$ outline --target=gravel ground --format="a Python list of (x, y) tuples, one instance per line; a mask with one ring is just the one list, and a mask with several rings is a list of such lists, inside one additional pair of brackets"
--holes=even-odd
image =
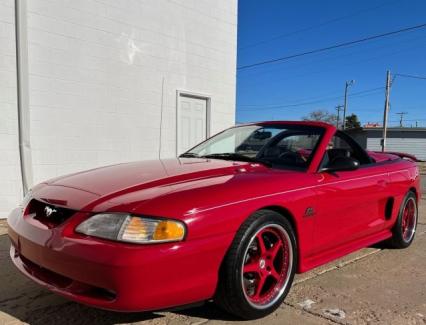
[[(409, 249), (403, 250), (383, 249), (379, 247), (367, 248), (307, 273), (297, 276), (295, 283), (285, 302), (276, 312), (264, 319), (250, 322), (237, 322), (255, 324), (382, 324), (426, 324), (426, 238), (426, 200), (421, 201), (419, 226), (415, 242)], [(99, 310), (68, 301), (36, 285), (15, 270), (8, 256), (9, 242), (4, 232), (4, 223), (0, 223), (0, 324), (20, 324), (24, 322), (31, 324), (121, 324), (125, 323), (153, 325), (158, 324), (176, 325), (183, 324), (220, 324), (235, 323), (235, 319), (209, 303), (203, 306), (175, 312), (135, 313), (124, 314)]]

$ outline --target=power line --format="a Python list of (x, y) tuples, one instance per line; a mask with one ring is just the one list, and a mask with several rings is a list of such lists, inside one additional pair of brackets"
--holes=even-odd
[[(298, 64), (294, 65), (298, 61), (285, 61), (281, 63), (291, 64), (290, 67), (299, 69), (314, 65), (318, 67), (318, 63), (326, 63), (330, 61), (334, 63), (333, 67), (327, 69), (327, 71), (341, 69), (342, 66), (352, 66), (356, 64), (378, 60), (384, 60), (382, 59), (409, 51), (418, 51), (418, 49), (424, 47), (426, 43), (420, 43), (419, 40), (424, 41), (426, 34), (419, 37), (415, 37), (399, 41), (392, 42), (392, 46), (398, 46), (396, 51), (388, 51), (390, 44), (376, 46), (369, 48), (369, 52), (374, 51), (380, 51), (386, 49), (386, 52), (364, 58), (360, 60), (356, 60), (348, 61), (342, 64), (336, 65), (336, 60), (341, 59), (355, 57), (359, 58), (359, 54), (365, 54), (366, 50), (357, 50), (349, 52), (340, 52), (336, 55), (329, 55), (325, 58), (318, 60), (318, 57), (314, 57), (309, 61), (299, 62)], [(249, 71), (245, 71), (244, 75), (256, 76), (274, 73), (275, 75), (283, 70), (289, 71), (289, 66), (280, 66), (275, 65), (268, 67), (270, 68), (265, 67), (262, 69), (254, 69)], [(286, 80), (290, 79), (294, 80), (294, 77), (303, 77), (309, 75), (323, 73), (323, 69), (312, 72), (300, 74), (295, 76), (294, 75), (282, 74), (279, 75), (279, 80)], [(406, 45), (407, 42), (416, 42), (415, 44), (410, 46)], [(254, 79), (250, 79), (257, 85), (259, 80)], [(281, 78), (282, 75), (288, 78)]]
[[(426, 119), (422, 119), (421, 118), (417, 119), (404, 119), (404, 121), (409, 122), (422, 121), (426, 121)], [(377, 121), (371, 120), (367, 122), (370, 123), (375, 123), (380, 124), (383, 122), (381, 121)], [(396, 120), (389, 120), (389, 122), (396, 123), (398, 123), (399, 125), (400, 119)]]
[[(306, 97), (308, 98), (291, 100), (289, 102), (293, 104), (301, 102), (321, 100), (325, 98), (329, 98), (331, 96), (336, 95), (341, 93), (341, 91), (333, 91), (335, 92), (331, 92), (324, 94), (320, 96)], [(243, 104), (239, 105), (240, 108), (245, 107), (243, 108), (256, 107), (262, 107), (279, 106), (283, 104), (281, 103), (272, 103), (274, 104), (268, 103), (270, 104)], [(336, 97), (331, 97), (334, 98)]]
[(338, 48), (345, 47), (351, 45), (365, 42), (380, 38), (386, 37), (397, 34), (419, 29), (426, 27), (426, 23), (418, 25), (402, 29), (381, 34), (371, 36), (356, 40), (337, 44), (325, 47), (295, 54), (273, 59), (258, 62), (238, 67), (237, 70), (241, 70), (263, 65), (269, 64), (282, 61), (293, 59), (295, 58), (313, 54), (327, 51)]
[[(396, 40), (391, 43), (400, 45), (397, 51), (389, 51), (384, 54), (376, 55), (367, 59), (357, 60), (349, 60), (345, 63), (339, 64), (335, 59), (333, 66), (327, 68), (326, 72), (324, 67), (319, 69), (308, 68), (309, 72), (305, 72), (301, 73), (302, 70), (319, 59), (322, 56), (314, 56), (309, 59), (311, 60), (302, 60), (300, 61), (309, 62), (303, 65), (299, 64), (296, 60), (284, 62), (279, 66), (277, 65), (266, 66), (262, 69), (254, 69), (246, 71), (242, 74), (239, 75), (239, 81), (242, 86), (243, 84), (242, 92), (252, 91), (253, 86), (257, 88), (262, 84), (267, 85), (267, 80), (262, 77), (246, 78), (247, 75), (256, 75), (266, 73), (271, 73), (275, 67), (275, 73), (273, 76), (274, 83), (282, 83), (283, 87), (285, 82), (289, 80), (293, 81), (310, 76), (321, 76), (332, 71), (340, 70), (347, 66), (354, 67), (367, 62), (371, 62), (379, 59), (383, 61), (383, 58), (400, 54), (407, 51), (418, 51), (426, 48), (426, 43), (422, 40), (426, 40), (426, 34), (423, 30), (422, 33), (415, 33), (418, 34), (422, 34), (422, 38), (416, 37), (417, 38), (410, 37), (408, 41), (416, 41), (421, 39), (422, 41), (415, 45), (407, 46), (405, 43), (408, 39), (403, 42), (400, 40)], [(290, 73), (288, 70), (285, 74), (279, 71), (283, 69), (282, 64), (286, 65), (292, 65), (296, 63), (299, 68), (297, 73)], [(341, 93), (337, 91), (333, 93), (322, 94), (322, 96), (317, 96), (308, 98), (300, 99), (302, 101), (308, 101)], [(330, 53), (327, 57), (330, 58), (339, 58)], [(337, 51), (340, 53), (346, 52), (347, 48), (343, 51)], [(325, 59), (318, 61), (321, 62), (325, 62)], [(283, 101), (288, 99), (280, 99)]]
[[(238, 107), (265, 107), (269, 108), (282, 107), (282, 103), (278, 103), (280, 104), (249, 104), (241, 105)], [(372, 88), (361, 91), (355, 92), (351, 94), (347, 95), (352, 97), (355, 96), (359, 96), (366, 93), (369, 93), (384, 89), (384, 87), (375, 87), (377, 88)], [(333, 97), (313, 97), (317, 99), (314, 101), (308, 101), (308, 103), (310, 103), (328, 100), (337, 99), (343, 98), (343, 96), (335, 96)], [(300, 101), (302, 104), (307, 102), (300, 100), (294, 100), (292, 104), (288, 105), (299, 104)], [(340, 91), (336, 91), (331, 94), (340, 93)]]
[(293, 35), (302, 33), (319, 28), (336, 22), (362, 14), (366, 12), (372, 11), (388, 5), (396, 3), (398, 1), (393, 1), (391, 2), (386, 2), (381, 4), (377, 6), (359, 10), (351, 14), (346, 15), (331, 19), (327, 21), (317, 24), (312, 25), (292, 32), (281, 34), (268, 39), (266, 39), (243, 46), (238, 48), (238, 50), (243, 50), (254, 47), (264, 44)]
[[(408, 122), (409, 121), (413, 122), (414, 121), (426, 121), (426, 119), (405, 119), (403, 120)], [(397, 123), (395, 122), (400, 122), (400, 120), (392, 120), (389, 122), (393, 122)]]
[[(253, 107), (252, 108), (246, 109), (241, 109), (241, 111), (249, 111), (266, 110), (282, 108), (293, 108), (308, 105), (320, 103), (329, 101), (334, 100), (342, 99), (344, 97), (342, 96), (334, 96), (336, 97), (331, 97), (319, 99), (319, 100), (304, 102), (295, 103), (291, 104), (284, 104), (262, 105), (260, 104), (256, 106), (252, 105), (249, 107)], [(368, 89), (363, 91), (355, 92), (347, 96), (353, 97), (361, 95), (368, 93), (375, 92), (379, 90), (383, 90), (385, 88), (381, 87), (375, 87), (377, 88)], [(250, 105), (242, 105), (239, 107), (244, 107)]]
[(426, 80), (426, 77), (412, 75), (404, 74), (400, 74), (398, 73), (393, 75), (396, 77), (397, 76), (416, 79)]
[[(249, 111), (264, 110), (268, 110), (282, 108), (295, 108), (297, 107), (309, 105), (322, 103), (341, 99), (344, 97), (342, 96), (335, 96), (337, 97), (333, 97), (323, 98), (318, 100), (312, 101), (302, 102), (290, 104), (286, 104), (266, 105), (261, 105), (253, 106), (255, 105), (249, 106), (253, 108), (245, 108), (247, 109), (242, 108), (241, 111)], [(353, 97), (357, 97), (366, 96), (364, 92), (361, 93), (363, 94), (354, 93), (347, 96)], [(373, 92), (373, 91), (377, 92), (377, 88), (376, 90), (372, 90), (368, 92)], [(380, 87), (380, 90), (383, 90), (383, 87)]]

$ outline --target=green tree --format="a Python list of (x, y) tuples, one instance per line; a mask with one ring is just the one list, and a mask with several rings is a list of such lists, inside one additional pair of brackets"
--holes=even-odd
[(360, 128), (361, 126), (361, 124), (359, 120), (357, 115), (356, 114), (352, 114), (348, 116), (346, 116), (346, 121), (345, 128), (349, 129), (352, 128)]

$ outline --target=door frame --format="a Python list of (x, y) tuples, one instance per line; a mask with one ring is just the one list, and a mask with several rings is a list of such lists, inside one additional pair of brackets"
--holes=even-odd
[(179, 142), (179, 129), (180, 125), (179, 118), (180, 108), (181, 110), (180, 99), (182, 97), (188, 97), (198, 99), (206, 100), (206, 138), (210, 138), (211, 122), (211, 96), (207, 94), (200, 93), (184, 90), (177, 89), (176, 94), (176, 130), (175, 134), (176, 138), (175, 152), (175, 156), (178, 156)]

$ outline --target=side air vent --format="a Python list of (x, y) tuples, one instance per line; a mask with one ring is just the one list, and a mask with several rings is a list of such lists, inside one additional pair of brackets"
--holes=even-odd
[(394, 203), (394, 199), (393, 197), (389, 197), (386, 203), (385, 210), (385, 219), (387, 220), (391, 219), (393, 210)]

